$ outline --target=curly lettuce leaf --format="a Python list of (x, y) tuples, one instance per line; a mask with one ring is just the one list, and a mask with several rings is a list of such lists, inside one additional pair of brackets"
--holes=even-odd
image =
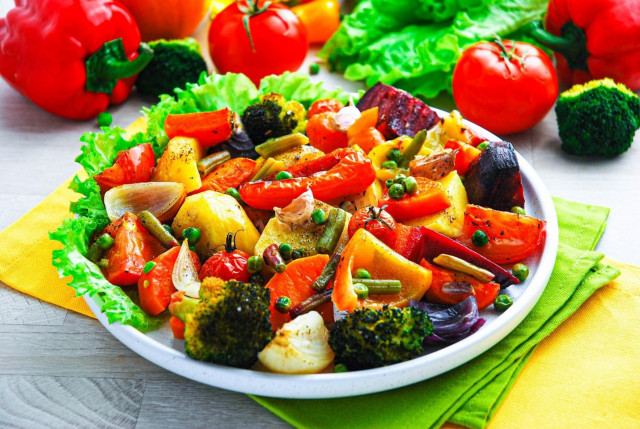
[[(371, 86), (379, 81), (399, 87), (425, 98), (433, 98), (443, 91), (451, 92), (451, 82), (454, 67), (463, 50), (477, 41), (492, 39), (494, 35), (522, 40), (523, 36), (518, 30), (532, 20), (541, 18), (546, 10), (548, 0), (396, 0), (362, 0), (351, 15), (343, 20), (338, 30), (317, 55), (329, 61), (332, 67), (344, 72), (345, 77), (350, 80), (360, 80)], [(413, 10), (414, 18), (402, 22), (390, 11), (394, 10)]]
[(80, 175), (75, 176), (69, 188), (81, 195), (80, 199), (70, 204), (70, 210), (76, 217), (64, 221), (58, 229), (50, 234), (50, 239), (61, 242), (64, 248), (53, 251), (53, 263), (62, 277), (72, 277), (69, 285), (75, 289), (78, 296), (86, 294), (99, 297), (102, 303), (101, 310), (111, 323), (115, 321), (132, 326), (143, 332), (157, 328), (163, 322), (163, 318), (148, 316), (120, 287), (107, 282), (99, 267), (85, 257), (92, 236), (106, 226), (109, 221), (101, 196), (99, 187), (93, 177), (112, 165), (119, 152), (145, 142), (150, 142), (157, 157), (162, 154), (168, 140), (164, 130), (164, 122), (168, 114), (216, 110), (226, 107), (241, 114), (250, 105), (258, 100), (261, 94), (276, 92), (282, 93), (286, 98), (299, 101), (307, 105), (320, 98), (335, 97), (347, 102), (349, 94), (339, 89), (331, 91), (323, 89), (322, 84), (313, 83), (307, 74), (289, 73), (282, 76), (270, 76), (260, 84), (260, 90), (244, 75), (234, 74), (201, 76), (198, 84), (189, 84), (185, 90), (177, 90), (175, 98), (164, 94), (158, 104), (142, 110), (148, 121), (147, 131), (127, 138), (124, 129), (104, 127), (100, 133), (86, 132), (80, 139), (84, 144), (76, 160), (84, 169), (88, 178), (83, 180)]

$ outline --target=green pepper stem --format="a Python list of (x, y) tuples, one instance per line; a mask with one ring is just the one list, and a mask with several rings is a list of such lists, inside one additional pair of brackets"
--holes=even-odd
[(106, 57), (100, 72), (101, 76), (106, 79), (118, 79), (127, 78), (138, 74), (143, 70), (153, 57), (153, 50), (145, 43), (141, 43), (138, 51), (138, 55), (133, 61), (121, 61), (114, 57)]
[(587, 61), (589, 54), (586, 45), (586, 36), (583, 30), (570, 21), (563, 25), (561, 32), (562, 36), (558, 36), (548, 33), (543, 27), (541, 21), (532, 21), (525, 28), (525, 32), (538, 43), (553, 50), (558, 53), (564, 56), (570, 68), (576, 70), (588, 70)]

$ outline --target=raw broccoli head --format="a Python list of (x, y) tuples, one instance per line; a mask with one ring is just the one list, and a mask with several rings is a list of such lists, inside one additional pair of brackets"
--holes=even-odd
[(268, 139), (282, 136), (297, 132), (303, 132), (306, 127), (306, 110), (301, 104), (295, 101), (286, 101), (283, 96), (279, 94), (271, 93), (261, 97), (260, 101), (248, 107), (242, 115), (242, 123), (246, 132), (255, 145), (261, 144)]
[(188, 315), (184, 332), (185, 340), (185, 352), (192, 358), (219, 364), (243, 368), (250, 367), (257, 359), (257, 354), (269, 343), (272, 333), (269, 308), (270, 302), (270, 294), (268, 289), (256, 284), (233, 281), (225, 282), (216, 278), (205, 278), (200, 289), (201, 302), (192, 314)]
[(335, 354), (335, 362), (344, 364), (351, 370), (373, 368), (403, 362), (419, 356), (423, 349), (423, 342), (426, 336), (432, 333), (433, 326), (426, 313), (414, 308), (391, 308), (385, 306), (382, 310), (365, 308), (356, 310), (337, 322), (330, 335), (329, 343)]
[(138, 90), (141, 94), (147, 94), (157, 96), (161, 94), (168, 94), (173, 95), (174, 88), (185, 88), (186, 84), (197, 82), (201, 73), (207, 70), (207, 66), (201, 55), (201, 47), (194, 39), (186, 38), (187, 39), (173, 40), (169, 41), (162, 39), (148, 43), (154, 52), (153, 58), (145, 68), (138, 76), (136, 83)]
[(603, 79), (589, 82), (583, 85), (576, 85), (561, 94), (555, 108), (560, 137), (562, 141), (562, 149), (568, 153), (576, 155), (589, 155), (614, 156), (625, 152), (632, 144), (635, 132), (640, 126), (640, 100), (637, 95), (621, 84), (616, 84), (612, 79)]

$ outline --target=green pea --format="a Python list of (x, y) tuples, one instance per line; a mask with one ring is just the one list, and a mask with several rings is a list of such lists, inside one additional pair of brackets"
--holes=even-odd
[(250, 283), (259, 284), (261, 285), (264, 284), (264, 278), (262, 274), (258, 272), (253, 274), (252, 274), (250, 278), (249, 279)]
[(513, 266), (512, 271), (513, 275), (521, 282), (525, 281), (529, 274), (529, 269), (527, 265), (520, 263), (518, 263)]
[(317, 75), (320, 71), (320, 66), (316, 63), (314, 63), (309, 66), (309, 74), (312, 75)]
[(150, 261), (146, 263), (143, 268), (143, 273), (146, 274), (148, 273), (156, 267), (157, 263), (153, 261)]
[(290, 298), (286, 296), (281, 296), (276, 299), (276, 300), (274, 304), (274, 308), (279, 312), (282, 313), (286, 313), (288, 312), (290, 308), (292, 303)]
[(372, 278), (370, 273), (366, 269), (362, 268), (358, 268), (355, 272), (354, 275), (355, 278), (362, 279), (370, 279)]
[(97, 265), (102, 269), (107, 269), (109, 265), (109, 260), (105, 258), (104, 258), (100, 260)]
[(315, 225), (320, 225), (325, 224), (328, 218), (326, 213), (321, 209), (316, 209), (312, 211), (311, 218), (312, 220)]
[(167, 224), (163, 224), (162, 226), (167, 232), (173, 236), (175, 236), (174, 232), (171, 226)]
[(102, 127), (111, 125), (113, 121), (113, 119), (112, 115), (108, 112), (101, 112), (97, 117), (97, 119), (98, 125)]
[(334, 371), (335, 373), (339, 373), (348, 372), (348, 369), (346, 365), (341, 363), (334, 365)]
[(401, 184), (395, 183), (388, 189), (388, 193), (389, 197), (395, 200), (399, 200), (403, 198), (405, 194), (405, 190), (403, 185)]
[(290, 173), (285, 171), (280, 171), (276, 176), (276, 180), (281, 180), (292, 179), (293, 177), (294, 176)]
[(291, 258), (294, 260), (299, 259), (305, 257), (305, 253), (301, 250), (297, 249), (292, 251)]
[(508, 309), (513, 303), (513, 299), (509, 296), (505, 294), (501, 294), (496, 297), (496, 298), (494, 302), (494, 310), (502, 312)]
[(253, 274), (261, 272), (263, 268), (263, 261), (262, 257), (258, 256), (251, 256), (248, 258), (247, 265), (248, 271)]
[(489, 144), (489, 143), (485, 141), (485, 142), (480, 143), (477, 147), (477, 149), (482, 150), (484, 150)]
[(288, 243), (281, 243), (279, 247), (279, 251), (281, 255), (284, 260), (289, 260), (292, 258), (292, 254), (293, 250), (291, 245)]
[(385, 187), (388, 188), (389, 188), (395, 183), (393, 179), (389, 179), (385, 181)]
[(394, 148), (387, 153), (386, 156), (387, 159), (396, 162), (397, 165), (398, 164), (403, 160), (402, 152), (398, 149)]
[(194, 245), (189, 245), (189, 249), (194, 252), (197, 252), (197, 247)]
[(484, 231), (480, 230), (476, 230), (472, 236), (471, 239), (473, 244), (478, 247), (482, 247), (488, 244), (489, 239), (487, 235)]
[(191, 244), (197, 244), (199, 241), (201, 237), (201, 232), (199, 228), (193, 227), (188, 227), (184, 229), (182, 234), (185, 239), (189, 240), (190, 245)]
[(511, 208), (511, 212), (517, 214), (522, 215), (526, 215), (526, 213), (524, 209), (522, 207), (518, 206), (515, 206)]
[(394, 179), (394, 183), (401, 183), (408, 177), (404, 174), (397, 174)]
[(238, 190), (236, 188), (230, 187), (225, 192), (225, 194), (232, 196), (235, 199), (240, 203), (244, 203), (243, 202)]
[(358, 299), (362, 299), (363, 300), (367, 298), (369, 294), (369, 288), (365, 285), (361, 283), (354, 283), (353, 285), (353, 289), (354, 291), (357, 295)]
[(382, 168), (386, 169), (393, 170), (397, 168), (397, 164), (395, 161), (391, 160), (386, 160), (388, 161), (384, 161), (381, 165)]
[(418, 186), (417, 182), (415, 178), (411, 176), (410, 176), (403, 180), (403, 185), (406, 192), (410, 194), (414, 194), (417, 190)]

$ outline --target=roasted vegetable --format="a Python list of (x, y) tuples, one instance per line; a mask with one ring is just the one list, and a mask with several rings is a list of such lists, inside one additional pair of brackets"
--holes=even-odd
[(465, 186), (469, 202), (475, 204), (499, 210), (509, 211), (514, 206), (524, 207), (525, 201), (519, 165), (515, 151), (511, 143), (504, 141), (490, 143), (483, 151), (481, 155), (470, 165), (465, 178)]
[(271, 339), (272, 330), (269, 320), (269, 303), (270, 295), (268, 290), (259, 285), (234, 281), (225, 282), (220, 279), (210, 277), (204, 280), (200, 289), (201, 303), (196, 306), (194, 313), (187, 316), (185, 331), (185, 351), (191, 358), (235, 367), (248, 368), (257, 360), (257, 355)]
[(378, 106), (378, 116), (377, 129), (388, 139), (393, 139), (399, 136), (406, 135), (412, 137), (420, 131), (425, 129), (427, 130), (434, 126), (439, 120), (438, 115), (424, 103), (406, 92), (379, 82), (365, 93), (357, 104), (359, 110), (363, 111)]
[(301, 104), (295, 101), (286, 101), (282, 95), (273, 93), (262, 96), (259, 102), (252, 105), (247, 108), (242, 115), (242, 123), (247, 134), (255, 145), (263, 143), (268, 139), (279, 137), (289, 134), (304, 131), (306, 124), (306, 110)]
[(424, 338), (433, 332), (433, 326), (426, 313), (414, 308), (393, 308), (385, 306), (381, 309), (364, 308), (356, 310), (337, 322), (330, 335), (329, 343), (335, 354), (335, 363), (346, 365), (349, 370), (354, 370), (372, 368), (389, 365), (409, 360), (422, 354)]
[(156, 168), (152, 175), (151, 180), (159, 182), (176, 182), (184, 184), (187, 192), (188, 193), (200, 188), (202, 184), (201, 178), (198, 169), (197, 163), (202, 157), (202, 151), (197, 141), (193, 138), (181, 137), (175, 137), (169, 141), (167, 147), (162, 155), (158, 160)]
[(227, 108), (214, 111), (176, 114), (169, 114), (166, 118), (164, 124), (164, 129), (167, 137), (171, 139), (178, 136), (195, 138), (202, 147), (210, 147), (215, 146), (231, 138), (235, 125), (232, 112)]
[(588, 155), (614, 156), (625, 152), (632, 144), (636, 130), (640, 128), (640, 97), (621, 84), (616, 84), (611, 78), (597, 81), (592, 81), (584, 85), (577, 85), (561, 94), (555, 108), (560, 137), (562, 141), (562, 148), (565, 152), (575, 155), (590, 156)]
[(207, 66), (201, 54), (201, 47), (195, 39), (187, 38), (183, 39), (169, 40), (160, 39), (149, 43), (149, 47), (153, 50), (154, 54), (152, 59), (138, 76), (136, 84), (139, 93), (156, 96), (166, 94), (173, 95), (175, 88), (184, 89), (187, 83), (196, 83), (201, 73), (207, 71)]

